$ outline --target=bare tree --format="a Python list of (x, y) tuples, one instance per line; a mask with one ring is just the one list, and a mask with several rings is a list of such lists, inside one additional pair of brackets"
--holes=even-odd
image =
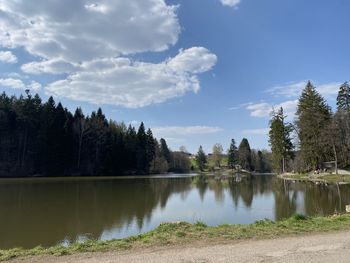
[(221, 144), (218, 143), (213, 146), (213, 159), (215, 166), (221, 167), (219, 166), (221, 166), (221, 162), (223, 153), (223, 148)]

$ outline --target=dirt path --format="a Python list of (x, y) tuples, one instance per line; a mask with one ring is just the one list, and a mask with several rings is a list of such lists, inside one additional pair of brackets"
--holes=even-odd
[(240, 242), (235, 242), (223, 244), (203, 244), (189, 245), (181, 247), (173, 247), (132, 251), (124, 253), (116, 253), (112, 252), (104, 253), (79, 254), (70, 256), (56, 257), (38, 257), (27, 259), (17, 259), (9, 262), (13, 263), (17, 262), (26, 263), (38, 262), (53, 263), (61, 262), (68, 263), (109, 263), (120, 262), (124, 263), (133, 262), (148, 263), (179, 262), (183, 263), (196, 262), (274, 262), (306, 262), (310, 263), (315, 262), (327, 262), (346, 263), (350, 262), (350, 232), (340, 232), (342, 233), (319, 234), (315, 235), (281, 238), (266, 240), (248, 240)]

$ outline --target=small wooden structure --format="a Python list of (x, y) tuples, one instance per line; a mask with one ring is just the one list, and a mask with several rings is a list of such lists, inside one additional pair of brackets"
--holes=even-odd
[(338, 174), (338, 168), (337, 161), (330, 161), (328, 162), (324, 162), (323, 164), (325, 169), (326, 168), (327, 170), (331, 170), (334, 169), (335, 173)]

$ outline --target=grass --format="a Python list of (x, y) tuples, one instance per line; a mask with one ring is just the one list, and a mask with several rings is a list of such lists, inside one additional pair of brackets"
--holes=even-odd
[(331, 183), (350, 183), (350, 175), (348, 174), (337, 174), (339, 175), (327, 173), (323, 173), (316, 175), (312, 173), (307, 173), (297, 174), (299, 173), (293, 174), (289, 173), (287, 174), (280, 175), (280, 179), (281, 178), (288, 180), (312, 181), (319, 181)]
[(331, 174), (327, 174), (323, 176), (322, 175), (322, 179), (327, 180), (325, 181), (336, 182), (343, 182), (350, 183), (350, 175), (339, 175)]
[(73, 253), (94, 252), (117, 251), (146, 247), (156, 247), (168, 245), (187, 244), (200, 241), (213, 241), (236, 240), (255, 238), (273, 238), (282, 236), (309, 233), (343, 230), (350, 230), (350, 215), (338, 215), (327, 217), (308, 217), (301, 215), (296, 215), (291, 218), (276, 222), (269, 220), (262, 220), (250, 225), (222, 225), (215, 227), (210, 227), (202, 222), (198, 222), (191, 224), (184, 222), (168, 223), (164, 223), (152, 231), (140, 235), (118, 240), (102, 241), (90, 240), (83, 243), (75, 243), (67, 247), (61, 246), (57, 246), (46, 248), (40, 246), (32, 249), (27, 249), (17, 248), (6, 250), (0, 250), (0, 261), (9, 260), (14, 258), (44, 255), (53, 255), (57, 256), (75, 254)]

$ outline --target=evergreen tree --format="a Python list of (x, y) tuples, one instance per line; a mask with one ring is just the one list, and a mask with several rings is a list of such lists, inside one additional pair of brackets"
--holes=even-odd
[(125, 167), (126, 171), (131, 172), (133, 171), (135, 167), (134, 163), (136, 159), (137, 135), (135, 128), (133, 126), (129, 125), (126, 132), (125, 139), (125, 156), (126, 162)]
[(333, 138), (330, 138), (334, 143), (339, 154), (338, 154), (340, 166), (345, 167), (350, 165), (350, 105), (350, 89), (349, 85), (346, 81), (340, 88), (338, 93), (337, 100), (337, 111), (334, 116), (332, 125), (329, 127), (332, 127)]
[(146, 135), (146, 163), (147, 161), (146, 168), (148, 174), (151, 163), (155, 157), (156, 153), (156, 142), (152, 132), (151, 129), (148, 129)]
[(155, 146), (155, 156), (152, 162), (151, 168), (151, 172), (154, 173), (164, 173), (168, 171), (169, 170), (169, 166), (167, 161), (163, 155), (159, 144), (157, 140), (154, 140)]
[(160, 141), (160, 150), (162, 155), (163, 155), (167, 162), (170, 167), (171, 164), (171, 155), (170, 151), (168, 147), (165, 139), (161, 138)]
[(346, 82), (343, 84), (342, 84), (339, 90), (337, 98), (337, 110), (340, 111), (344, 110), (346, 111), (350, 111), (350, 87), (348, 83)]
[(240, 166), (244, 169), (250, 171), (252, 168), (252, 164), (251, 149), (248, 140), (245, 138), (243, 138), (239, 146), (238, 151), (238, 161)]
[(318, 93), (313, 85), (309, 81), (299, 99), (297, 114), (296, 126), (297, 126), (299, 135), (301, 155), (307, 166), (307, 170), (320, 168), (322, 162), (326, 160), (326, 154), (321, 143), (321, 137), (322, 131), (328, 124), (331, 118), (331, 112), (330, 108), (326, 103), (323, 97)]
[(76, 155), (75, 153), (76, 159), (76, 166), (77, 170), (80, 170), (81, 166), (81, 162), (83, 151), (85, 145), (86, 137), (89, 133), (91, 131), (86, 119), (81, 109), (82, 108), (77, 108), (73, 117), (73, 131), (74, 139), (73, 139), (76, 143), (75, 148)]
[(202, 147), (203, 146), (200, 146), (198, 152), (196, 156), (196, 163), (200, 171), (203, 171), (207, 163), (207, 158), (205, 153)]
[(187, 154), (182, 153), (174, 154), (174, 158), (164, 139), (158, 144), (149, 128), (146, 133), (142, 122), (137, 132), (130, 124), (128, 128), (123, 124), (112, 121), (108, 122), (100, 108), (89, 116), (85, 116), (79, 107), (73, 115), (60, 103), (56, 104), (53, 98), (49, 98), (47, 102), (43, 103), (38, 95), (32, 96), (28, 90), (25, 96), (9, 97), (4, 93), (0, 97), (0, 176), (29, 176), (38, 175), (44, 176), (95, 175), (113, 175), (158, 172), (167, 172), (173, 159), (173, 165), (171, 169), (181, 172), (187, 171), (190, 166)]
[(230, 147), (228, 151), (228, 166), (232, 169), (234, 168), (238, 161), (238, 150), (236, 146), (235, 140), (233, 138), (231, 141)]
[(97, 112), (92, 112), (89, 122), (90, 132), (88, 136), (89, 151), (90, 153), (89, 155), (90, 163), (94, 165), (89, 165), (89, 173), (92, 174), (98, 174), (96, 175), (106, 174), (108, 169), (106, 166), (106, 159), (109, 154), (111, 154), (111, 148), (108, 142), (110, 141), (110, 135), (109, 131), (108, 122), (105, 117), (103, 113), (101, 108), (98, 108)]
[(67, 155), (66, 151), (69, 150), (64, 146), (66, 146), (65, 141), (67, 137), (66, 135), (66, 131), (65, 127), (67, 118), (63, 107), (61, 103), (58, 103), (55, 111), (54, 120), (52, 128), (52, 140), (53, 140), (51, 144), (53, 148), (52, 148), (51, 152), (52, 156), (52, 169), (50, 173), (52, 175), (65, 175), (65, 170), (67, 166), (66, 164), (67, 160), (66, 159)]
[(292, 125), (284, 122), (286, 117), (283, 112), (282, 106), (277, 112), (273, 112), (272, 118), (270, 122), (269, 143), (271, 147), (272, 153), (272, 165), (274, 170), (284, 173), (285, 171), (288, 158), (292, 157), (293, 144), (291, 139)]
[[(37, 163), (36, 164), (37, 159), (36, 158), (39, 151), (38, 142), (38, 131), (40, 124), (40, 120), (41, 100), (38, 96), (32, 97), (29, 92), (28, 92), (26, 97), (22, 97), (15, 102), (16, 121), (16, 125), (18, 129), (16, 133), (18, 137), (18, 159), (17, 164), (24, 170), (32, 170), (31, 172), (35, 171)], [(34, 168), (32, 164), (32, 162), (34, 162)]]
[(56, 135), (55, 126), (55, 120), (56, 106), (53, 97), (50, 97), (47, 102), (43, 106), (40, 123), (41, 122), (40, 136), (41, 154), (41, 173), (50, 176), (57, 176), (59, 171), (56, 169), (55, 156), (56, 145), (55, 140), (56, 140), (55, 135)]
[(137, 169), (140, 173), (144, 173), (148, 172), (147, 165), (148, 167), (147, 154), (147, 136), (145, 130), (144, 124), (145, 123), (141, 122), (137, 134), (137, 148), (136, 157), (137, 165)]
[(262, 173), (266, 171), (266, 167), (265, 165), (266, 161), (264, 157), (263, 152), (259, 150), (257, 153), (257, 156), (255, 166), (255, 170), (256, 172), (260, 172)]

